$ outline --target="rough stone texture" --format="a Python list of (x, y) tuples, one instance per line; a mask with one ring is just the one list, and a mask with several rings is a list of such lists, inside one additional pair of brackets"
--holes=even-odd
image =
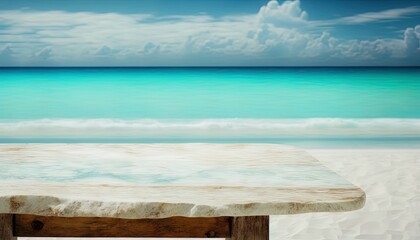
[(272, 144), (0, 144), (0, 213), (16, 213), (52, 216), (76, 216), (132, 218), (161, 218), (175, 216), (202, 217), (296, 214), (307, 212), (325, 212), (348, 211), (358, 209), (364, 205), (365, 197), (364, 192), (325, 167), (304, 151), (292, 147)]

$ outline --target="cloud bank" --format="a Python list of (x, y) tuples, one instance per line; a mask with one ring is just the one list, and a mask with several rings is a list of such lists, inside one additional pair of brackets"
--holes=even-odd
[(281, 2), (270, 1), (254, 14), (225, 16), (217, 18), (209, 15), (167, 16), (156, 16), (148, 14), (129, 14), (82, 12), (17, 10), (0, 11), (0, 65), (5, 66), (11, 65), (24, 66), (50, 65), (61, 66), (108, 66), (112, 65), (145, 66), (210, 65), (214, 66), (223, 65), (237, 66), (246, 65), (264, 65), (277, 66), (300, 65), (420, 65), (420, 25), (399, 30), (403, 33), (397, 38), (386, 38), (363, 40), (363, 36), (351, 39), (334, 36), (325, 26), (335, 27), (341, 25), (358, 25), (373, 22), (393, 20), (415, 14), (420, 11), (417, 7), (366, 13), (324, 21), (312, 21), (309, 13), (302, 9), (299, 0)]

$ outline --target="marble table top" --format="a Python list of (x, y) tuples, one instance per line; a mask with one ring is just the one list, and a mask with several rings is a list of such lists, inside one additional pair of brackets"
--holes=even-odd
[(0, 144), (0, 213), (12, 213), (75, 217), (160, 218), (175, 216), (200, 217), (269, 215), (292, 214), (310, 212), (335, 212), (356, 210), (364, 206), (365, 194), (362, 190), (336, 174), (304, 151), (293, 147), (274, 144)]

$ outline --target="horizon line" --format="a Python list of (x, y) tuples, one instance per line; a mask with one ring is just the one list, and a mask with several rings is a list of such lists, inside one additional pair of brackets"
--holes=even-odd
[(384, 65), (380, 66), (341, 66), (80, 66), (74, 65), (76, 66), (0, 66), (0, 68), (420, 68), (420, 65), (400, 66), (388, 66)]

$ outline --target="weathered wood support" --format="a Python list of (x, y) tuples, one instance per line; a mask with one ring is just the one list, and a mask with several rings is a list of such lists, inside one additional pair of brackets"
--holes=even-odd
[(247, 216), (245, 217), (233, 217), (231, 221), (231, 240), (269, 240), (269, 216)]
[(189, 238), (224, 238), (234, 240), (269, 240), (269, 216), (226, 217), (196, 218), (180, 217), (176, 217), (157, 219), (124, 219), (110, 218), (88, 217), (61, 217), (29, 215), (0, 215), (0, 240), (16, 240), (16, 237), (166, 237)]
[(3, 240), (14, 240), (18, 239), (13, 235), (13, 215), (11, 214), (0, 214), (0, 239)]
[(230, 217), (199, 218), (176, 217), (157, 219), (126, 219), (108, 218), (86, 217), (59, 217), (27, 215), (15, 215), (15, 235), (19, 237), (166, 237), (189, 238), (224, 238), (230, 236)]

